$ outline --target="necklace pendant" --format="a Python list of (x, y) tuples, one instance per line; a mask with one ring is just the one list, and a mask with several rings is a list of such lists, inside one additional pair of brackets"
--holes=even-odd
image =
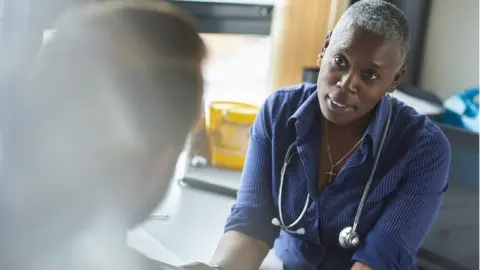
[(334, 175), (330, 175), (329, 177), (328, 184), (332, 184), (334, 181), (334, 177), (335, 179)]
[(330, 176), (329, 177), (328, 183), (331, 184), (335, 179), (335, 177), (337, 174), (334, 170), (333, 166), (330, 171), (326, 172), (326, 174)]

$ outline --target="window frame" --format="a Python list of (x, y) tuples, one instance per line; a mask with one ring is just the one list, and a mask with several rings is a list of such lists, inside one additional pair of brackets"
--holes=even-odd
[[(235, 0), (222, 1), (218, 0), (165, 0), (184, 10), (188, 13), (197, 21), (200, 32), (205, 33), (245, 34), (250, 35), (270, 35), (270, 31), (274, 9), (273, 1), (269, 4), (269, 0), (257, 1), (259, 0), (244, 0), (235, 2)], [(52, 28), (55, 21), (62, 12), (69, 7), (88, 2), (90, 0), (48, 0), (44, 1), (30, 0), (4, 0), (4, 12), (2, 36), (5, 40), (14, 41), (18, 44), (28, 44), (25, 53), (29, 55), (38, 50), (42, 43), (43, 39), (43, 31)]]
[[(274, 7), (273, 3), (257, 4), (253, 3), (249, 4), (248, 0), (225, 2), (207, 0), (203, 1), (181, 0), (166, 0), (189, 14), (198, 22), (200, 32), (205, 33), (249, 34), (258, 35), (269, 35), (272, 21)], [(72, 6), (87, 2), (89, 0), (47, 0), (47, 3), (39, 3), (42, 1), (28, 0), (4, 0), (7, 8), (15, 9), (15, 6), (21, 5), (29, 8), (28, 17), (21, 20), (28, 20), (29, 28), (37, 30), (43, 30), (51, 28), (59, 15), (66, 9)], [(12, 22), (19, 20), (12, 17)], [(13, 24), (11, 27), (16, 28)]]
[(205, 33), (245, 34), (254, 35), (269, 35), (270, 31), (274, 8), (273, 4), (257, 4), (218, 2), (196, 1), (188, 1), (170, 0), (170, 2), (179, 8), (187, 12), (197, 21), (200, 32)]

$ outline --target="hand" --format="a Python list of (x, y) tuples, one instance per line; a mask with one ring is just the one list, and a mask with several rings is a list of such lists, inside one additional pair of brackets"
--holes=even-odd
[(203, 263), (199, 262), (193, 262), (195, 263), (190, 263), (185, 265), (179, 266), (182, 267), (183, 269), (190, 270), (215, 270), (215, 269)]
[(373, 270), (373, 268), (363, 263), (357, 261), (357, 262), (354, 263), (351, 269), (352, 270)]

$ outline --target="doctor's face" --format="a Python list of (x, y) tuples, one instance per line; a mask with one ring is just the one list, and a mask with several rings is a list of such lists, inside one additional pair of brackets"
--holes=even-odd
[(405, 70), (402, 66), (399, 51), (399, 46), (381, 37), (374, 33), (359, 27), (350, 22), (343, 22), (338, 24), (332, 33), (327, 36), (322, 52), (319, 56), (318, 63), (320, 70), (317, 83), (320, 108), (325, 118), (336, 125), (347, 125), (369, 114), (384, 95), (396, 88)]

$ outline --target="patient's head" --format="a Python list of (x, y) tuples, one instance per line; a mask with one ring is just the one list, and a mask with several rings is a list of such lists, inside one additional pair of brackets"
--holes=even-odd
[[(382, 0), (361, 0), (350, 6), (343, 14), (333, 30), (327, 37), (318, 60), (320, 71), (317, 82), (320, 105), (323, 114), (329, 121), (338, 125), (347, 126), (351, 124), (361, 122), (367, 119), (378, 103), (386, 93), (394, 90), (399, 84), (406, 70), (405, 63), (409, 46), (409, 28), (407, 20), (403, 12), (389, 2)], [(335, 113), (335, 103), (344, 105), (345, 112)]]
[(167, 5), (145, 1), (135, 4), (109, 2), (76, 9), (63, 16), (55, 27), (56, 33), (41, 50), (34, 63), (25, 87), (19, 93), (18, 123), (6, 140), (8, 173), (13, 179), (5, 200), (15, 214), (15, 220), (20, 223), (35, 221), (35, 233), (52, 234), (62, 237), (62, 232), (91, 226), (91, 222), (112, 222), (133, 226), (143, 221), (162, 199), (168, 187), (178, 156), (182, 150), (189, 131), (199, 115), (203, 90), (201, 67), (205, 49), (200, 36), (184, 14)]

